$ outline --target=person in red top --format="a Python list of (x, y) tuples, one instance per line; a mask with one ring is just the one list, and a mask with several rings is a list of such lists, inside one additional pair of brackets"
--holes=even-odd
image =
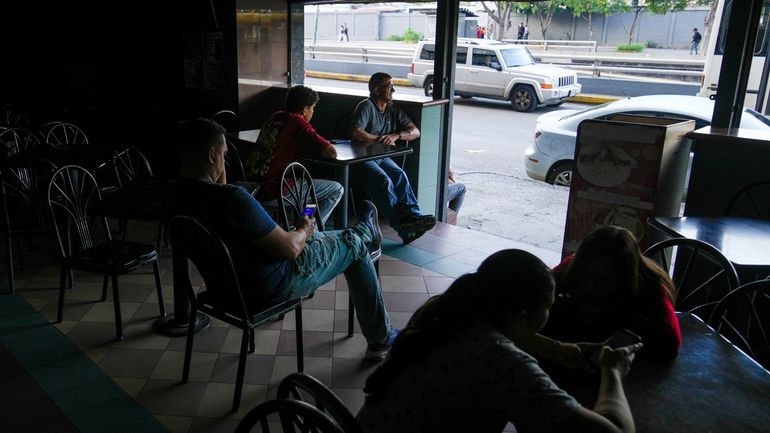
[[(263, 124), (255, 147), (249, 150), (244, 166), (247, 176), (258, 181), (260, 185), (256, 198), (261, 201), (275, 200), (279, 195), (279, 185), (284, 168), (302, 156), (318, 156), (335, 159), (337, 153), (334, 145), (318, 134), (310, 123), (315, 108), (320, 98), (317, 92), (306, 86), (298, 85), (291, 88), (287, 93), (285, 104), (285, 111), (277, 111)], [(318, 202), (318, 208), (321, 224), (325, 223), (342, 196), (344, 188), (337, 182), (321, 179), (312, 179)]]
[[(641, 336), (644, 347), (638, 355), (664, 360), (672, 359), (677, 355), (681, 342), (681, 334), (673, 303), (675, 287), (668, 274), (653, 261), (643, 256), (633, 234), (622, 227), (608, 226), (596, 229), (583, 240), (575, 254), (567, 257), (553, 270), (556, 283), (557, 300), (551, 311), (551, 319), (542, 334), (564, 341), (577, 342), (584, 341), (603, 342), (619, 329), (626, 328)], [(570, 359), (565, 350), (564, 359)]]

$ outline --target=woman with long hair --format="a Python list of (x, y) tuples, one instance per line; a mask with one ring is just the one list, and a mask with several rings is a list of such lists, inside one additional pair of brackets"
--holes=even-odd
[(574, 255), (568, 257), (553, 270), (556, 283), (556, 301), (551, 313), (551, 318), (543, 333), (552, 337), (569, 341), (603, 341), (619, 329), (626, 328), (641, 336), (645, 346), (640, 355), (670, 360), (675, 357), (681, 343), (681, 333), (673, 304), (675, 286), (668, 274), (651, 259), (644, 257), (633, 234), (622, 227), (608, 226), (596, 229), (583, 240)]
[(519, 432), (537, 431), (542, 432), (634, 432), (634, 424), (622, 387), (621, 379), (628, 373), (636, 351), (641, 348), (641, 344), (615, 349), (601, 348), (599, 363), (601, 378), (598, 396), (593, 410), (585, 408), (553, 383), (534, 358), (519, 348), (517, 342), (531, 338), (546, 323), (554, 297), (554, 283), (548, 267), (535, 256), (520, 250), (502, 250), (488, 257), (475, 272), (461, 276), (442, 294), (431, 298), (416, 312), (396, 339), (387, 360), (368, 378), (365, 389), (366, 402), (357, 416), (365, 432), (499, 432), (511, 421)]

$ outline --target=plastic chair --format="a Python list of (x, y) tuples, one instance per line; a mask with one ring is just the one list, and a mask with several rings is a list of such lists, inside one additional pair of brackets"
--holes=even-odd
[(764, 279), (745, 284), (737, 288), (724, 297), (715, 308), (708, 322), (714, 329), (766, 368), (770, 368), (770, 309), (770, 279)]
[(13, 243), (15, 238), (19, 268), (23, 268), (23, 255), (21, 249), (20, 235), (24, 234), (43, 233), (47, 231), (47, 221), (45, 215), (45, 192), (49, 180), (56, 167), (51, 161), (38, 157), (19, 157), (7, 161), (0, 166), (0, 198), (2, 202), (2, 227), (7, 237), (8, 252), (7, 256), (8, 276), (10, 293), (15, 293), (14, 276), (14, 252)]
[(217, 112), (212, 116), (212, 120), (225, 128), (229, 132), (234, 132), (239, 130), (239, 122), (238, 115), (234, 111), (225, 109)]
[[(298, 431), (304, 433), (345, 433), (331, 418), (319, 410), (305, 402), (293, 400), (269, 400), (257, 406), (250, 411), (246, 415), (238, 424), (234, 433), (248, 433), (254, 431), (258, 431), (262, 433), (278, 432), (287, 433), (294, 433)], [(277, 419), (273, 415), (277, 415), (279, 423), (270, 420)]]
[(645, 256), (655, 261), (671, 276), (677, 288), (675, 296), (675, 306), (678, 311), (687, 311), (707, 320), (713, 309), (722, 297), (739, 286), (739, 280), (737, 274), (731, 262), (718, 250), (709, 244), (698, 240), (685, 238), (671, 238), (653, 245), (644, 252)]
[(277, 399), (290, 399), (308, 402), (312, 400), (311, 404), (322, 412), (330, 416), (340, 427), (346, 433), (361, 433), (362, 430), (353, 415), (339, 398), (325, 385), (317, 379), (309, 375), (302, 373), (296, 373), (286, 376), (280, 383), (277, 392)]
[(38, 135), (31, 131), (21, 128), (12, 128), (1, 131), (0, 133), (0, 151), (4, 151), (7, 156), (11, 156), (28, 150), (32, 150), (40, 144), (40, 141)]
[(0, 124), (10, 128), (20, 127), (23, 128), (29, 127), (30, 123), (26, 116), (19, 108), (12, 104), (8, 103), (0, 107)]
[(737, 191), (730, 199), (727, 204), (725, 214), (729, 216), (733, 216), (758, 219), (770, 220), (770, 181), (760, 181), (748, 185)]
[(64, 122), (52, 122), (43, 126), (47, 131), (45, 135), (45, 142), (53, 148), (62, 150), (80, 146), (88, 145), (88, 139), (85, 133), (77, 126), (73, 124)]
[[(104, 275), (101, 301), (105, 301), (109, 277), (111, 278), (117, 339), (123, 340), (122, 323), (118, 285), (118, 277), (152, 263), (161, 317), (166, 316), (159, 270), (158, 254), (156, 249), (149, 245), (112, 239), (106, 218), (101, 218), (105, 240), (100, 243), (95, 243), (89, 224), (88, 209), (90, 201), (102, 201), (98, 185), (91, 173), (79, 166), (70, 165), (59, 168), (53, 175), (48, 186), (48, 202), (62, 258), (57, 322), (62, 322), (66, 275), (72, 270), (77, 270)], [(76, 234), (76, 244), (73, 249), (72, 234)]]
[(296, 314), (297, 364), (299, 372), (304, 370), (302, 332), (302, 320), (301, 299), (294, 299), (278, 303), (256, 307), (246, 305), (233, 262), (228, 249), (222, 239), (194, 217), (181, 215), (173, 218), (169, 224), (169, 233), (172, 246), (175, 252), (192, 261), (202, 276), (207, 289), (196, 295), (188, 282), (181, 287), (187, 287), (187, 298), (191, 305), (190, 318), (186, 346), (182, 382), (188, 382), (195, 329), (195, 321), (199, 310), (242, 330), (242, 336), (232, 411), (237, 411), (240, 405), (245, 370), (246, 354), (255, 352), (255, 338), (254, 329), (276, 319), (293, 310)]

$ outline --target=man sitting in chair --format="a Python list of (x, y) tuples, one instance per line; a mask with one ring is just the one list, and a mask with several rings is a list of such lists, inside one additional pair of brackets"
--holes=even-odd
[[(384, 158), (353, 165), (350, 170), (352, 180), (368, 194), (402, 239), (405, 244), (412, 242), (434, 226), (436, 221), (434, 216), (421, 214), (417, 200), (412, 190), (408, 177), (401, 167), (389, 158)], [(391, 75), (379, 72), (370, 76), (369, 85), (370, 97), (360, 102), (355, 109), (351, 117), (351, 136), (353, 140), (366, 141), (376, 141), (389, 145), (395, 145), (397, 140), (407, 141), (417, 139), (420, 135), (420, 131), (410, 118), (397, 106), (393, 103), (394, 88)]]
[(230, 251), (247, 304), (260, 305), (309, 296), (320, 286), (344, 272), (361, 329), (368, 343), (366, 359), (380, 361), (387, 353), (398, 331), (390, 326), (389, 317), (385, 309), (379, 281), (369, 254), (371, 248), (376, 248), (382, 238), (377, 219), (377, 210), (371, 202), (366, 202), (360, 220), (356, 225), (340, 231), (314, 232), (313, 222), (306, 217), (296, 220), (294, 231), (286, 231), (274, 222), (257, 200), (241, 187), (226, 184), (225, 160), (226, 146), (223, 127), (207, 119), (196, 119), (183, 123), (181, 138), (181, 177), (168, 184), (164, 193), (164, 215), (169, 219), (176, 215), (191, 215), (201, 220), (223, 239)]
[[(264, 202), (278, 198), (280, 179), (284, 168), (290, 163), (295, 161), (301, 156), (320, 156), (334, 159), (337, 155), (335, 147), (316, 132), (309, 122), (313, 116), (315, 107), (320, 98), (317, 92), (308, 87), (297, 85), (288, 90), (285, 101), (285, 110), (274, 113), (262, 126), (256, 144), (246, 157), (244, 167), (248, 178), (259, 180), (260, 188), (256, 198)], [(320, 179), (312, 179), (318, 202), (318, 208), (321, 224), (325, 223), (343, 195), (343, 186), (335, 181)]]

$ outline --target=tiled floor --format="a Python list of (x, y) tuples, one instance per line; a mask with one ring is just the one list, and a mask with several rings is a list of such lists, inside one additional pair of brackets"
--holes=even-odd
[[(159, 313), (151, 271), (150, 267), (120, 278), (125, 340), (115, 341), (112, 302), (98, 302), (101, 290), (101, 277), (77, 274), (75, 287), (68, 291), (63, 322), (55, 326), (106, 374), (171, 432), (232, 432), (237, 422), (248, 409), (273, 396), (279, 380), (296, 370), (294, 320), (291, 314), (258, 330), (256, 352), (248, 356), (242, 407), (238, 413), (230, 413), (241, 331), (213, 319), (211, 328), (196, 336), (189, 384), (180, 384), (185, 337), (166, 337), (153, 332), (152, 325)], [(551, 266), (559, 260), (558, 253), (538, 249), (493, 236), (449, 225), (441, 224), (408, 247), (386, 238), (380, 268), (380, 277), (386, 305), (395, 327), (403, 327), (413, 312), (432, 295), (443, 292), (457, 276), (475, 269), (488, 254), (504, 248), (522, 248), (534, 253)], [(377, 366), (362, 360), (366, 342), (358, 330), (351, 339), (346, 336), (348, 295), (344, 276), (322, 286), (303, 306), (305, 362), (305, 371), (329, 385), (355, 414), (364, 400), (362, 389), (367, 375)], [(26, 257), (25, 269), (17, 273), (17, 294), (49, 320), (55, 320), (59, 267), (39, 246), (36, 255)], [(167, 311), (173, 311), (173, 291), (170, 267), (170, 251), (164, 248), (161, 265)], [(151, 242), (157, 230), (155, 225), (136, 222), (131, 225), (129, 235), (132, 240)], [(83, 422), (116, 408), (98, 407), (90, 411), (80, 411)], [(396, 237), (391, 228), (383, 227), (387, 238)], [(202, 284), (200, 278), (193, 276), (194, 284)]]

